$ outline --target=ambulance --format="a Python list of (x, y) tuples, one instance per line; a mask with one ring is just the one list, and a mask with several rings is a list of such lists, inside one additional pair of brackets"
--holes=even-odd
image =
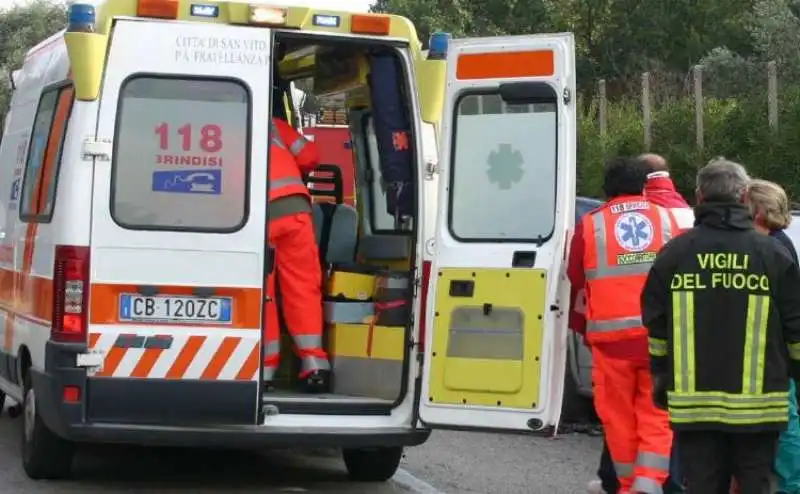
[[(311, 446), (340, 448), (350, 476), (357, 481), (383, 481), (394, 475), (404, 448), (424, 443), (435, 428), (551, 433), (560, 416), (566, 349), (565, 255), (575, 198), (575, 61), (572, 35), (564, 34), (453, 40), (425, 59), (413, 25), (403, 17), (300, 7), (188, 0), (109, 0), (99, 5), (71, 4), (66, 28), (30, 50), (13, 79), (14, 90), (0, 145), (0, 390), (22, 409), (22, 463), (29, 478), (48, 479), (68, 476), (77, 443), (119, 443), (237, 448)], [(357, 205), (337, 204), (333, 214), (315, 214), (324, 273), (325, 338), (334, 374), (329, 392), (309, 395), (299, 391), (291, 345), (283, 344), (283, 374), (269, 390), (262, 384), (263, 316), (272, 251), (266, 246), (270, 119), (280, 103), (272, 90), (276, 77), (312, 90), (316, 96), (338, 96), (346, 100), (358, 177), (369, 171), (387, 186), (380, 194), (365, 194), (357, 177)], [(442, 113), (438, 166), (423, 151), (426, 127)], [(446, 80), (443, 110), (420, 84), (433, 74)], [(513, 115), (474, 110), (477, 95), (516, 109)], [(422, 192), (428, 174), (438, 174), (438, 205)], [(423, 217), (436, 210), (434, 225), (424, 234)]]

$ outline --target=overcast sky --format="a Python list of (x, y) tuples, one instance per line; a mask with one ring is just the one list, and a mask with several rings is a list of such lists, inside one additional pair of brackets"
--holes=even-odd
[[(329, 1), (323, 0), (275, 0), (273, 1), (265, 1), (262, 3), (275, 5), (282, 4), (291, 5), (319, 7), (329, 9), (337, 9), (353, 11), (367, 11), (374, 0), (333, 0)], [(9, 7), (15, 4), (25, 3), (26, 0), (0, 0), (0, 8)], [(90, 0), (90, 3), (96, 4), (101, 2), (98, 0)]]

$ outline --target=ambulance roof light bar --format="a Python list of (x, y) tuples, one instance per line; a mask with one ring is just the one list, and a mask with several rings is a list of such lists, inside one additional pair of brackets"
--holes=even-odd
[(390, 33), (391, 25), (391, 19), (388, 15), (372, 14), (353, 14), (351, 17), (351, 33), (355, 34), (376, 35), (387, 35)]
[(83, 32), (91, 33), (95, 32), (96, 22), (96, 12), (94, 6), (89, 4), (75, 3), (70, 6), (68, 12), (68, 22), (66, 32)]
[(277, 7), (254, 4), (249, 4), (249, 20), (250, 24), (277, 26), (282, 26), (286, 25), (288, 18), (288, 9), (286, 8)]
[(178, 16), (179, 4), (179, 0), (138, 0), (137, 5), (137, 17), (145, 17), (167, 19), (176, 19)]
[(448, 49), (451, 38), (452, 37), (450, 33), (442, 32), (437, 32), (432, 34), (429, 40), (429, 47), (427, 59), (432, 60), (446, 60)]

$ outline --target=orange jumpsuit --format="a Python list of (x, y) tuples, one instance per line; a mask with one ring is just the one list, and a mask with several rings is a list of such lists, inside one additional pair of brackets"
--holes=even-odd
[(315, 146), (309, 142), (282, 120), (274, 119), (271, 131), (269, 175), (270, 181), (268, 242), (275, 250), (274, 272), (267, 280), (268, 292), (271, 302), (266, 305), (265, 328), (264, 380), (271, 381), (279, 364), (280, 344), (280, 327), (276, 297), (276, 280), (279, 285), (282, 313), (288, 330), (294, 342), (294, 350), (301, 360), (300, 379), (305, 378), (314, 371), (331, 369), (326, 354), (322, 347), (323, 316), (322, 309), (322, 276), (311, 210), (309, 192), (302, 180), (302, 173), (313, 169), (319, 163), (319, 154)]
[(585, 288), (586, 320), (585, 337), (592, 351), (595, 408), (603, 424), (607, 442), (620, 484), (619, 494), (662, 492), (662, 485), (668, 476), (672, 439), (668, 413), (654, 406), (647, 343), (647, 330), (642, 326), (640, 295), (652, 262), (662, 246), (679, 231), (667, 209), (654, 205), (642, 196), (622, 196), (614, 199), (586, 215), (576, 229), (570, 252), (569, 275), (573, 288)]

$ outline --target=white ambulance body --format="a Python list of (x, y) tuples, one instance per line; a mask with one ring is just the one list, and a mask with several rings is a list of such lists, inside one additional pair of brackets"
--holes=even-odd
[[(547, 432), (558, 422), (566, 352), (564, 253), (573, 212), (575, 177), (574, 53), (571, 35), (527, 36), (453, 41), (447, 59), (448, 81), (441, 141), (439, 207), (432, 264), (423, 269), (423, 227), (403, 232), (411, 246), (412, 297), (409, 325), (396, 350), (402, 362), (402, 383), (397, 400), (357, 396), (266, 393), (261, 382), (263, 290), (270, 263), (266, 243), (269, 124), (272, 68), (270, 53), (275, 39), (386, 45), (402, 64), (418, 190), (424, 179), (424, 138), (412, 59), (420, 50), (415, 37), (356, 32), (356, 14), (290, 7), (274, 18), (247, 4), (150, 0), (135, 2), (112, 0), (98, 8), (95, 29), (62, 31), (30, 50), (17, 77), (0, 149), (0, 390), (24, 408), (22, 462), (29, 477), (54, 478), (69, 474), (74, 444), (84, 442), (244, 447), (311, 445), (342, 447), (350, 475), (357, 480), (386, 480), (396, 471), (404, 447), (424, 443), (433, 427)], [(506, 122), (491, 114), (470, 114), (467, 107), (474, 94), (487, 94), (529, 108)], [(417, 219), (436, 206), (416, 193)], [(361, 17), (359, 25), (380, 26), (385, 16)], [(392, 33), (411, 24), (392, 16)], [(420, 313), (423, 292), (428, 291), (427, 314)], [(338, 349), (330, 349), (335, 378)]]

